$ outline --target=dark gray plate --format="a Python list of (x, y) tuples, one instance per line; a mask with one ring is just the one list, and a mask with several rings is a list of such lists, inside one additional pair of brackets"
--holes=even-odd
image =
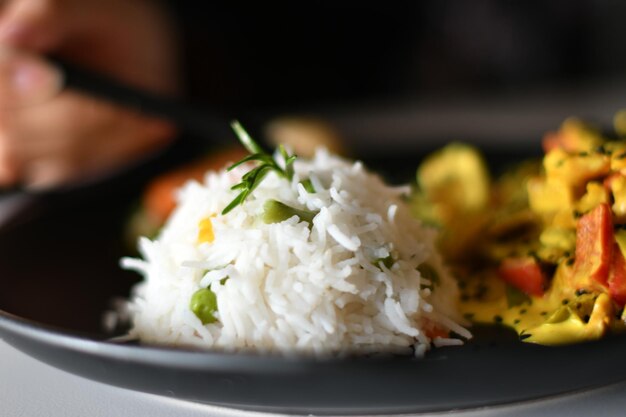
[(101, 327), (101, 317), (114, 296), (125, 296), (139, 277), (119, 269), (118, 259), (129, 252), (123, 241), (123, 223), (142, 182), (127, 179), (86, 189), (37, 197), (37, 202), (0, 229), (0, 334), (7, 343), (48, 364), (88, 378), (127, 388), (201, 402), (254, 410), (308, 413), (394, 413), (448, 410), (523, 401), (622, 381), (626, 374), (626, 338), (614, 338), (595, 343), (567, 347), (551, 348), (521, 344), (506, 331), (477, 329), (476, 341), (461, 347), (437, 349), (420, 360), (408, 357), (324, 359), (216, 353), (109, 343)]

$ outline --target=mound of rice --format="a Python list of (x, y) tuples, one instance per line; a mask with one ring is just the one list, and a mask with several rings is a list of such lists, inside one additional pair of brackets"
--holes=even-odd
[[(123, 267), (139, 271), (146, 278), (134, 290), (129, 306), (133, 325), (130, 335), (148, 343), (187, 346), (225, 350), (252, 350), (266, 352), (329, 354), (383, 352), (423, 354), (430, 346), (462, 344), (461, 339), (434, 336), (450, 331), (465, 338), (472, 337), (460, 324), (456, 308), (458, 290), (434, 247), (435, 231), (422, 225), (412, 217), (402, 198), (409, 187), (389, 187), (377, 176), (366, 171), (360, 162), (351, 163), (320, 150), (312, 160), (296, 159), (294, 180), (289, 181), (271, 172), (244, 203), (225, 215), (220, 214), (238, 193), (230, 189), (251, 166), (243, 166), (230, 172), (208, 172), (203, 183), (189, 182), (179, 191), (177, 208), (155, 240), (140, 239), (140, 251), (144, 259), (122, 259)], [(262, 221), (264, 202), (274, 199), (293, 207), (317, 212), (311, 224), (295, 216), (279, 223), (267, 224)], [(217, 296), (216, 322), (204, 324), (190, 309), (190, 299), (197, 290), (208, 287)], [(209, 217), (214, 231), (214, 241), (198, 243), (199, 223)], [(418, 267), (425, 264), (439, 276), (433, 283), (421, 276)], [(309, 178), (316, 192), (310, 194), (300, 182)]]

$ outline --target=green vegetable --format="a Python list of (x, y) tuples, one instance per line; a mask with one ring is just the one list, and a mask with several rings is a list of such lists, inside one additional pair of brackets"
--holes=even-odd
[(314, 187), (310, 179), (306, 179), (300, 182), (308, 193), (312, 194), (316, 192)]
[(380, 264), (382, 263), (387, 269), (391, 268), (395, 262), (395, 261), (391, 255), (388, 255), (388, 256), (384, 258), (379, 258), (377, 259), (372, 263), (376, 266), (380, 268)]
[(424, 263), (417, 268), (420, 273), (422, 277), (430, 281), (431, 284), (424, 287), (432, 290), (436, 286), (440, 285), (440, 278), (438, 273), (435, 268), (430, 265), (431, 264)]
[(294, 216), (296, 216), (302, 221), (312, 224), (314, 218), (317, 213), (306, 210), (297, 209), (276, 200), (270, 199), (264, 203), (263, 221), (268, 224), (279, 223), (288, 219)]
[(227, 171), (229, 171), (247, 162), (254, 161), (258, 161), (259, 165), (254, 168), (242, 177), (241, 182), (230, 188), (233, 190), (240, 190), (238, 196), (222, 211), (222, 215), (226, 214), (239, 205), (243, 203), (246, 199), (270, 171), (274, 171), (279, 175), (289, 180), (293, 179), (293, 163), (296, 159), (296, 155), (289, 155), (282, 145), (279, 146), (279, 152), (283, 159), (284, 164), (284, 168), (279, 165), (274, 159), (272, 155), (266, 152), (255, 142), (238, 122), (234, 121), (231, 126), (234, 131), (243, 145), (251, 154), (230, 166)]
[(214, 314), (217, 310), (217, 300), (214, 292), (207, 288), (202, 288), (194, 293), (191, 298), (190, 305), (191, 311), (201, 320), (202, 324), (207, 324), (215, 322), (217, 320)]

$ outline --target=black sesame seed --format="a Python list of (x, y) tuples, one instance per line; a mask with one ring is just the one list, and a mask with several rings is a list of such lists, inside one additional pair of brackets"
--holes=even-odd
[(503, 318), (501, 316), (497, 315), (494, 316), (494, 321), (497, 323), (501, 323), (503, 322)]
[(521, 309), (520, 312), (520, 314), (525, 314), (527, 311), (527, 309)]
[(482, 297), (487, 293), (488, 289), (485, 285), (478, 285), (473, 296), (477, 299), (483, 298)]
[(568, 299), (563, 299), (561, 303), (563, 304), (561, 305), (566, 305), (570, 302), (569, 301)]
[(570, 258), (564, 263), (568, 266), (572, 266), (575, 262), (574, 258)]

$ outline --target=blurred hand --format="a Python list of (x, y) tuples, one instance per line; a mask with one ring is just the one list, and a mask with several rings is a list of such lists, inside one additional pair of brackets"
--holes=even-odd
[(18, 184), (33, 188), (42, 188), (86, 180), (129, 163), (138, 158), (167, 144), (174, 136), (174, 128), (166, 122), (150, 118), (71, 91), (58, 92), (60, 81), (58, 74), (36, 56), (50, 53), (87, 68), (100, 71), (127, 83), (158, 93), (175, 93), (178, 87), (175, 33), (165, 13), (152, 0), (5, 0), (0, 3), (0, 112), (0, 187)]

